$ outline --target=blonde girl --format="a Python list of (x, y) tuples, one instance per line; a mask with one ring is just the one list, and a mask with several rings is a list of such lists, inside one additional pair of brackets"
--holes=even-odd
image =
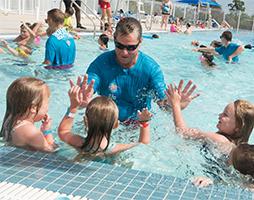
[[(39, 79), (31, 77), (23, 77), (15, 80), (9, 87), (7, 91), (6, 100), (6, 111), (3, 122), (0, 134), (4, 141), (11, 145), (31, 150), (35, 150), (47, 152), (53, 152), (55, 146), (53, 138), (50, 130), (52, 121), (48, 115), (48, 104), (50, 93), (49, 87), (47, 86), (45, 82)], [(40, 129), (36, 128), (35, 123), (38, 122), (42, 122)]]
[(226, 106), (221, 114), (219, 114), (219, 119), (217, 124), (218, 132), (207, 132), (196, 129), (189, 128), (186, 124), (182, 114), (180, 106), (181, 96), (181, 90), (182, 84), (180, 84), (178, 88), (172, 85), (168, 86), (166, 93), (169, 102), (172, 106), (173, 115), (174, 119), (175, 126), (178, 132), (190, 138), (197, 139), (206, 139), (211, 141), (217, 145), (222, 152), (229, 154), (232, 149), (236, 146), (242, 143), (247, 143), (253, 129), (254, 123), (254, 105), (246, 100), (237, 100), (231, 103)]
[[(58, 129), (58, 134), (61, 140), (81, 151), (90, 154), (100, 155), (109, 154), (115, 154), (133, 147), (140, 143), (147, 144), (150, 142), (150, 138), (149, 121), (152, 115), (146, 108), (142, 112), (138, 111), (138, 115), (140, 122), (140, 134), (138, 142), (134, 143), (124, 144), (112, 144), (110, 140), (113, 129), (117, 128), (119, 124), (118, 117), (119, 112), (117, 107), (113, 100), (107, 97), (103, 96), (99, 96), (90, 101), (86, 107), (86, 110), (84, 118), (84, 124), (87, 128), (87, 136), (85, 137), (79, 135), (73, 134), (71, 130), (73, 125), (74, 116), (77, 111), (78, 107), (80, 107), (82, 103), (82, 98), (84, 101), (84, 96), (90, 98), (88, 94), (93, 88), (92, 83), (87, 87), (91, 88), (86, 91), (88, 92), (81, 91), (79, 84), (75, 85), (71, 82), (71, 88), (68, 93), (70, 100), (70, 107), (61, 122)], [(85, 83), (87, 80), (87, 76), (86, 78)]]

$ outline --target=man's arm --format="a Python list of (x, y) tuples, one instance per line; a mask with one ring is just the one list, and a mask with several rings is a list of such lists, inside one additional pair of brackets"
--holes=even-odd
[(241, 45), (234, 51), (235, 52), (228, 57), (229, 62), (231, 62), (233, 58), (237, 56), (243, 52), (244, 51), (244, 47)]

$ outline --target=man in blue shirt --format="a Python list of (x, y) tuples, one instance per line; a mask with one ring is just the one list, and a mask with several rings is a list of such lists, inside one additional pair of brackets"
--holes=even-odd
[(46, 43), (46, 48), (44, 65), (45, 64), (49, 65), (45, 68), (52, 69), (64, 69), (72, 67), (72, 65), (75, 61), (76, 49), (75, 43), (73, 38), (66, 30), (63, 25), (64, 21), (64, 14), (61, 10), (57, 9), (53, 9), (49, 11), (48, 10), (47, 22), (49, 26), (48, 30), (47, 31), (49, 35), (49, 37)]
[[(90, 65), (87, 71), (88, 76), (90, 81), (94, 79), (94, 91), (100, 95), (109, 96), (115, 101), (119, 109), (119, 120), (124, 121), (128, 119), (135, 119), (137, 111), (146, 107), (151, 108), (151, 100), (154, 99), (162, 106), (167, 104), (165, 92), (166, 86), (164, 82), (164, 77), (159, 65), (150, 57), (138, 50), (142, 41), (142, 29), (140, 23), (134, 18), (127, 17), (122, 19), (117, 25), (114, 35), (115, 50), (104, 53), (96, 58)], [(190, 101), (199, 95), (191, 96), (196, 87), (195, 85), (189, 90), (192, 83), (190, 81), (182, 92), (181, 90), (182, 101), (182, 108), (186, 107)], [(183, 82), (181, 81), (179, 85), (179, 91), (184, 83)]]
[(195, 49), (195, 51), (211, 53), (212, 54), (218, 54), (222, 55), (225, 60), (230, 63), (234, 63), (239, 61), (238, 55), (242, 53), (244, 51), (244, 47), (242, 45), (234, 44), (236, 43), (231, 43), (232, 39), (232, 33), (229, 31), (224, 31), (220, 37), (221, 38), (222, 46), (220, 47), (215, 48), (211, 47), (204, 47)]
[(229, 62), (238, 62), (239, 60), (238, 55), (243, 52), (244, 48), (243, 46), (233, 43), (231, 43), (232, 39), (232, 33), (229, 31), (224, 31), (220, 37), (222, 42), (223, 46), (216, 48), (215, 49), (216, 52), (223, 56), (223, 58)]

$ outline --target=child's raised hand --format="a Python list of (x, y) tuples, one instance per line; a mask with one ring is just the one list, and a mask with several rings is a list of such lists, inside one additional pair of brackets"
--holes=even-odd
[(82, 95), (81, 97), (82, 93), (81, 92), (80, 93), (81, 89), (78, 85), (74, 85), (69, 89), (68, 93), (70, 100), (70, 108), (77, 108), (81, 105), (82, 101)]
[(51, 117), (47, 114), (46, 114), (42, 121), (41, 130), (41, 131), (50, 130), (51, 128), (52, 122), (52, 118), (49, 118)]
[(181, 100), (181, 95), (180, 95), (178, 90), (175, 84), (174, 85), (174, 86), (171, 84), (167, 86), (167, 89), (165, 93), (167, 97), (168, 101), (170, 105), (180, 104)]
[(144, 122), (149, 121), (152, 117), (153, 116), (152, 113), (151, 114), (147, 108), (143, 108), (143, 110), (141, 111), (138, 110), (137, 112), (138, 116), (140, 122)]
[(6, 48), (8, 47), (8, 42), (4, 40), (1, 40), (1, 45)]

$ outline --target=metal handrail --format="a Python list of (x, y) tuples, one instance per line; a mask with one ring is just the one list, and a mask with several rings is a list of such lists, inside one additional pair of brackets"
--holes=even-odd
[[(87, 18), (92, 22), (93, 26), (93, 35), (95, 38), (96, 34), (96, 25), (93, 19), (74, 1), (76, 0), (71, 0), (71, 1), (76, 7), (80, 9), (80, 12), (81, 10), (83, 14), (84, 13)], [(104, 24), (100, 18), (95, 14), (91, 8), (82, 1), (81, 2), (86, 8), (87, 9), (99, 20), (103, 27), (103, 31), (104, 29)], [(60, 3), (60, 9), (63, 1), (64, 0), (61, 0)]]
[(77, 8), (81, 9), (79, 10), (81, 11), (85, 14), (88, 19), (92, 22), (94, 29), (93, 35), (95, 38), (96, 34), (96, 25), (94, 21), (81, 7), (73, 0), (71, 0), (74, 5), (78, 7)]

